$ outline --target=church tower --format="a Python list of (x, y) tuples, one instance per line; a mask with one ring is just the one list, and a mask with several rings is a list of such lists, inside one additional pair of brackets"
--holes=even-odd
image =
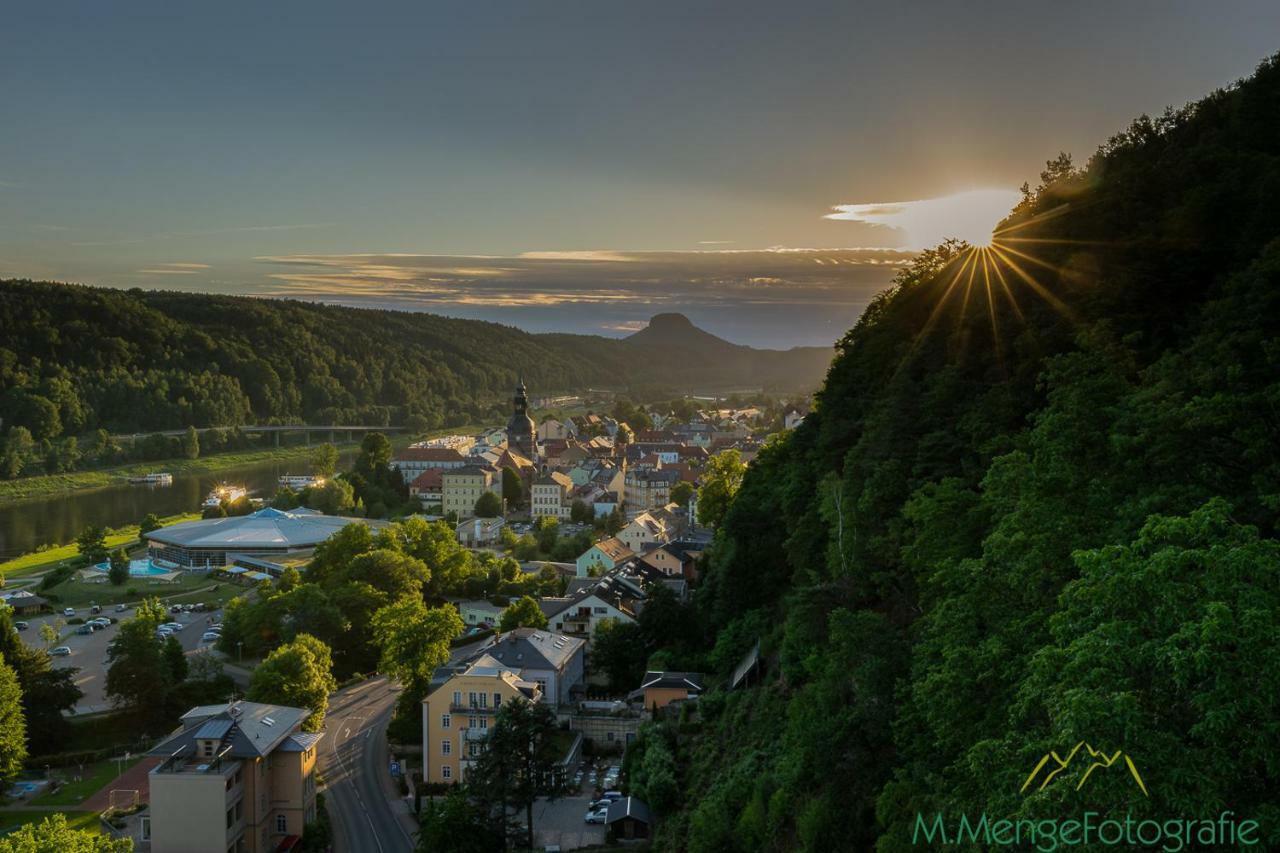
[(513, 413), (507, 427), (508, 447), (535, 462), (539, 459), (536, 442), (536, 428), (533, 420), (528, 411), (529, 406), (527, 391), (523, 378), (521, 377), (515, 390), (513, 401)]

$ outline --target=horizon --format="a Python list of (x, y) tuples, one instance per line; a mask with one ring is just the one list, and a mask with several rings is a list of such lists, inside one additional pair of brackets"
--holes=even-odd
[[(173, 11), (148, 1), (126, 16), (88, 4), (16, 12), (0, 104), (15, 117), (0, 175), (0, 275), (118, 287), (271, 296), (489, 320), (530, 330), (623, 336), (653, 313), (676, 310), (725, 339), (757, 347), (830, 346), (850, 327), (910, 253), (952, 236), (980, 240), (1060, 150), (1080, 163), (1140, 114), (1155, 114), (1246, 76), (1270, 53), (1280, 8), (1253, 2), (1206, 14), (1201, 3), (1165, 4), (1159, 18), (1106, 5), (1108, 28), (1091, 26), (1092, 15), (1006, 4), (979, 21), (964, 9), (826, 8), (806, 14), (764, 3), (736, 4), (731, 19), (712, 6), (661, 5), (641, 11), (584, 4), (543, 14), (457, 4), (350, 19), (338, 3)], [(1194, 37), (1195, 56), (1171, 55), (1162, 45)]]

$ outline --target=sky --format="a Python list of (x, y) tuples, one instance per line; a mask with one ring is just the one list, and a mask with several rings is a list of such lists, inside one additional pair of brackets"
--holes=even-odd
[(730, 2), (297, 2), (193, 4), (120, 1), (17, 4), (6, 10), (0, 68), (0, 274), (101, 285), (282, 296), (488, 319), (534, 330), (623, 335), (660, 311), (681, 311), (715, 334), (757, 346), (827, 345), (839, 337), (914, 250), (949, 236), (981, 235), (1059, 150), (1082, 160), (1134, 117), (1187, 102), (1240, 78), (1279, 46), (1280, 4), (1265, 2), (906, 3)]

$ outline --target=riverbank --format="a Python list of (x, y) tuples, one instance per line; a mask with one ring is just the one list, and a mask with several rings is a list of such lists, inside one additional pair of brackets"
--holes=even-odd
[[(176, 475), (187, 474), (215, 474), (221, 471), (250, 464), (294, 460), (307, 461), (318, 445), (262, 448), (258, 450), (230, 452), (192, 459), (175, 459), (136, 463), (121, 466), (51, 475), (41, 475), (0, 482), (0, 505), (119, 485), (132, 476), (161, 471)], [(358, 442), (349, 442), (336, 445), (340, 451), (358, 448)], [(298, 473), (309, 472), (308, 468)]]
[[(44, 549), (24, 555), (0, 564), (0, 576), (8, 581), (40, 574), (58, 567), (79, 556), (78, 546), (73, 543)], [(137, 545), (141, 538), (139, 526), (135, 524), (110, 531), (106, 537), (106, 544), (109, 550)], [(170, 516), (160, 519), (161, 527), (201, 518), (200, 513), (189, 513)]]

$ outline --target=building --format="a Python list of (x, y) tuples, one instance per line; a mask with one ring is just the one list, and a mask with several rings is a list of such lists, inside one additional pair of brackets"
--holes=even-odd
[(417, 497), (425, 507), (433, 505), (438, 509), (443, 499), (443, 476), (445, 468), (432, 468), (424, 471), (412, 480), (409, 484), (409, 492), (412, 497)]
[(552, 471), (536, 480), (530, 488), (530, 514), (533, 518), (550, 517), (561, 519), (569, 519), (571, 512), (571, 504), (569, 497), (573, 490), (573, 482), (569, 476), (557, 471)]
[(181, 718), (182, 728), (150, 751), (166, 759), (149, 772), (151, 849), (168, 853), (261, 853), (288, 848), (300, 839), (305, 825), (316, 819), (315, 765), (320, 733), (304, 733), (299, 728), (311, 711), (300, 708), (245, 702), (194, 707)]
[(611, 571), (619, 565), (634, 556), (634, 552), (623, 542), (617, 538), (609, 538), (593, 544), (590, 548), (577, 558), (576, 565), (576, 573), (578, 577), (585, 577), (592, 576), (592, 568), (596, 568), (595, 575), (599, 575)]
[(672, 538), (672, 532), (662, 520), (650, 512), (644, 512), (632, 519), (618, 534), (618, 538), (634, 553), (642, 553), (667, 542)]
[(521, 679), (516, 670), (487, 655), (481, 655), (458, 670), (445, 673), (439, 683), (435, 682), (422, 704), (424, 782), (450, 784), (462, 780), (482, 750), (493, 719), (503, 703), (519, 698), (533, 702), (541, 701), (541, 690), (536, 683)]
[(390, 461), (390, 465), (401, 473), (406, 482), (411, 482), (419, 475), (425, 471), (433, 469), (449, 469), (462, 467), (467, 464), (467, 459), (457, 447), (422, 447), (412, 446), (400, 451)]
[(687, 552), (671, 543), (667, 543), (650, 550), (639, 557), (642, 561), (666, 575), (682, 577), (686, 577), (686, 567), (694, 561)]
[(12, 592), (0, 593), (0, 603), (7, 604), (16, 615), (35, 615), (48, 606), (48, 600), (27, 590), (17, 590)]
[(624, 487), (625, 500), (630, 508), (648, 509), (665, 506), (671, 499), (671, 491), (681, 478), (679, 471), (650, 467), (633, 467), (626, 472)]
[(666, 706), (672, 702), (685, 701), (699, 697), (704, 689), (704, 676), (698, 673), (650, 671), (645, 674), (639, 689), (630, 694), (628, 698), (633, 700), (642, 699), (645, 709), (655, 711)]
[(788, 406), (784, 415), (784, 428), (788, 430), (794, 429), (800, 425), (805, 420), (805, 414), (793, 406)]
[(622, 622), (634, 622), (637, 615), (636, 603), (643, 599), (643, 593), (636, 594), (611, 583), (606, 579), (594, 587), (567, 598), (553, 600), (554, 604), (544, 609), (548, 619), (548, 625), (556, 631), (585, 639), (589, 642), (595, 635), (600, 623), (609, 618)]
[(316, 546), (350, 523), (364, 523), (378, 528), (383, 523), (322, 514), (313, 510), (302, 508), (284, 511), (272, 508), (265, 508), (245, 516), (197, 520), (163, 527), (145, 534), (151, 560), (185, 568), (213, 568), (227, 566), (233, 562), (228, 555), (257, 557), (275, 560), (309, 554)]
[(470, 548), (484, 547), (494, 545), (499, 541), (501, 532), (505, 525), (505, 519), (501, 517), (495, 518), (473, 518), (460, 522), (455, 529), (457, 541), (464, 546)]
[[(584, 654), (586, 644), (583, 639), (532, 628), (522, 627), (493, 637), (469, 657), (458, 664), (443, 668), (443, 670), (464, 668), (479, 657), (487, 655), (515, 671), (522, 680), (535, 683), (539, 686), (544, 702), (561, 705), (572, 703), (572, 694), (583, 682), (585, 673)], [(437, 671), (437, 679), (444, 673)]]
[(609, 806), (605, 823), (613, 837), (618, 840), (636, 840), (649, 838), (653, 821), (652, 815), (647, 805), (642, 801), (634, 797), (623, 797), (612, 802)]
[(493, 492), (501, 498), (501, 473), (487, 466), (469, 465), (463, 467), (447, 470), (442, 475), (442, 488), (441, 511), (446, 515), (453, 511), (459, 519), (473, 518), (476, 502), (486, 491)]
[(537, 437), (540, 443), (544, 443), (548, 441), (562, 441), (571, 437), (574, 433), (571, 422), (567, 424), (552, 417), (547, 417), (537, 428)]
[(456, 602), (460, 617), (467, 626), (492, 625), (497, 625), (506, 607), (495, 605), (484, 599), (475, 600), (465, 600)]
[(515, 390), (513, 401), (513, 413), (508, 423), (506, 433), (508, 446), (530, 460), (537, 462), (538, 454), (536, 427), (528, 411), (529, 407), (527, 390), (522, 377)]

